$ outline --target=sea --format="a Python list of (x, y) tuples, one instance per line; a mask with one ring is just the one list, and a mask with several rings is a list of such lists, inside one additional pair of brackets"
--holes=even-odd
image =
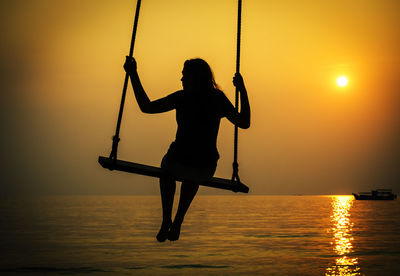
[(368, 275), (400, 275), (400, 200), (388, 201), (357, 201), (350, 195), (326, 196), (264, 196), (234, 194), (223, 196), (196, 196), (183, 223), (180, 240), (173, 242), (158, 243), (155, 238), (161, 222), (161, 204), (159, 196), (58, 196), (2, 197), (0, 204), (0, 255), (0, 273), (6, 275)]

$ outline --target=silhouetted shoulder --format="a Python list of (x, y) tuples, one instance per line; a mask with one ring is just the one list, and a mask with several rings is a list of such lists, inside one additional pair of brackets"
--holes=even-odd
[(183, 94), (183, 90), (179, 90), (179, 91), (174, 92), (167, 96), (168, 97), (172, 99), (176, 99), (182, 96)]
[(216, 89), (214, 90), (218, 100), (222, 102), (228, 101), (229, 103), (229, 99), (226, 96), (224, 92), (218, 89)]
[(228, 98), (226, 97), (225, 93), (220, 90), (216, 89), (215, 88), (216, 100), (219, 107), (221, 117), (226, 117), (233, 112), (234, 112), (234, 108), (232, 104)]
[(173, 104), (176, 109), (176, 106), (182, 103), (183, 97), (183, 90), (179, 90), (179, 91), (174, 92), (167, 96), (166, 97), (167, 100)]

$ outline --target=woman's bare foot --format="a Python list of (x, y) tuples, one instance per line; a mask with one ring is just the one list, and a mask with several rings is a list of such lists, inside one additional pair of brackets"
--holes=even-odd
[(163, 221), (160, 229), (159, 232), (156, 237), (159, 242), (163, 242), (167, 239), (169, 234), (169, 230), (172, 224), (172, 221), (163, 222), (165, 221)]
[(179, 239), (181, 227), (181, 223), (178, 223), (174, 222), (170, 227), (168, 234), (168, 240), (173, 241), (175, 241)]

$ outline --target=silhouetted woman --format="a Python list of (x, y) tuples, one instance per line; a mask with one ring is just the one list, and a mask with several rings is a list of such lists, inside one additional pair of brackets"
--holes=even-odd
[[(203, 59), (192, 59), (185, 61), (181, 79), (184, 90), (175, 92), (163, 98), (153, 101), (149, 99), (141, 84), (137, 71), (136, 60), (127, 56), (124, 68), (129, 74), (137, 102), (142, 112), (147, 113), (161, 113), (176, 109), (177, 131), (175, 141), (171, 144), (167, 153), (162, 160), (161, 166), (170, 176), (160, 178), (160, 185), (163, 214), (163, 221), (157, 237), (158, 242), (162, 242), (168, 239), (172, 241), (179, 239), (180, 229), (185, 215), (199, 187), (198, 183), (212, 178), (215, 172), (219, 155), (216, 147), (218, 131), (221, 118), (225, 117), (231, 122), (241, 128), (246, 129), (250, 127), (250, 108), (246, 90), (241, 74), (236, 74), (233, 79), (233, 83), (240, 90), (240, 103), (241, 109), (238, 113), (223, 92), (219, 90), (215, 82), (210, 66)], [(179, 176), (187, 180), (182, 183), (178, 209), (174, 221), (171, 220), (172, 207), (176, 186), (173, 176)]]

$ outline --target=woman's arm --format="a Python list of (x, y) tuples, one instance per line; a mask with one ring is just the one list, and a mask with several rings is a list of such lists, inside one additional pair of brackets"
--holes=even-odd
[(237, 87), (240, 93), (240, 111), (238, 114), (232, 105), (231, 106), (231, 107), (227, 113), (227, 119), (240, 128), (245, 129), (249, 128), (250, 126), (250, 116), (250, 107), (246, 89), (244, 83), (243, 79), (240, 73), (236, 73), (233, 80), (235, 87)]
[(137, 65), (135, 59), (127, 56), (124, 66), (125, 71), (129, 74), (136, 99), (138, 103), (140, 110), (145, 113), (160, 113), (164, 112), (169, 111), (175, 108), (175, 104), (171, 99), (171, 97), (166, 97), (153, 101), (150, 100), (145, 91), (141, 83), (139, 76), (137, 72)]

